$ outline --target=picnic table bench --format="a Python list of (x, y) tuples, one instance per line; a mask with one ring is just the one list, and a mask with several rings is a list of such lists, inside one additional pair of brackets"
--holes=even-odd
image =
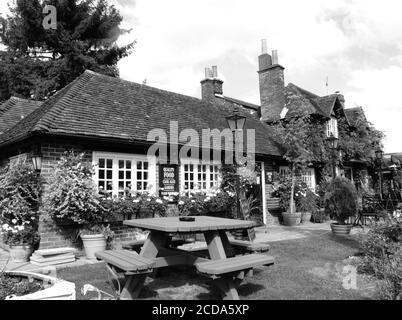
[(229, 258), (196, 263), (196, 267), (199, 273), (212, 278), (217, 287), (220, 288), (224, 299), (232, 299), (236, 300), (239, 299), (237, 291), (237, 287), (239, 286), (246, 276), (252, 276), (254, 267), (269, 266), (274, 264), (274, 257), (260, 254), (251, 254), (249, 255), (237, 256)]
[[(246, 276), (251, 276), (254, 267), (268, 266), (274, 264), (274, 258), (266, 255), (258, 254), (247, 254), (253, 250), (266, 250), (268, 245), (258, 246), (228, 239), (227, 232), (235, 230), (252, 228), (256, 224), (250, 221), (227, 219), (212, 217), (197, 216), (193, 222), (180, 221), (178, 217), (158, 218), (130, 220), (124, 222), (124, 224), (138, 228), (151, 231), (144, 243), (140, 242), (135, 243), (141, 245), (140, 253), (131, 250), (119, 250), (107, 251), (97, 254), (97, 258), (104, 260), (108, 269), (116, 278), (124, 276), (125, 280), (124, 288), (121, 292), (120, 299), (134, 299), (138, 297), (148, 275), (159, 268), (180, 265), (195, 267), (199, 273), (211, 277), (221, 291), (222, 297), (226, 299), (239, 299), (237, 288)], [(207, 255), (201, 256), (192, 251), (188, 251), (181, 249), (172, 242), (172, 236), (176, 234), (194, 234), (203, 232), (207, 246)], [(244, 255), (238, 256), (233, 254), (232, 244), (242, 248)]]
[[(229, 243), (235, 250), (238, 254), (254, 253), (258, 252), (259, 253), (268, 252), (270, 248), (269, 244), (249, 241), (239, 240), (233, 239), (229, 239)], [(146, 240), (147, 239), (139, 239), (141, 240), (136, 240), (125, 243), (122, 245), (123, 249), (135, 251), (139, 253)], [(187, 243), (184, 239), (172, 239), (170, 245), (173, 249), (183, 245)], [(187, 249), (189, 251), (207, 251), (207, 245), (195, 248)]]

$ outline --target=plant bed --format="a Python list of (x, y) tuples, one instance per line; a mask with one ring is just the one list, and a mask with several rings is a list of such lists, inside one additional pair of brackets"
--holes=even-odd
[(0, 300), (75, 300), (75, 284), (73, 283), (62, 280), (52, 277), (36, 273), (15, 271), (9, 271), (0, 275)]

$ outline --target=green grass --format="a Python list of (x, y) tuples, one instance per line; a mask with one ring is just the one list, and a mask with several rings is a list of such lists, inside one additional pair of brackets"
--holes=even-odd
[[(331, 300), (335, 299), (344, 300), (366, 299), (371, 298), (370, 292), (364, 289), (367, 285), (365, 278), (358, 276), (358, 290), (347, 290), (342, 285), (342, 269), (345, 264), (341, 262), (359, 252), (359, 245), (356, 237), (337, 237), (330, 234), (295, 240), (271, 243), (271, 249), (268, 254), (273, 255), (276, 259), (276, 265), (255, 270), (253, 277), (243, 282), (238, 291), (241, 299), (273, 299), (277, 300), (302, 299), (314, 300), (319, 299)], [(179, 267), (159, 270), (157, 279), (148, 279), (140, 297), (144, 299), (219, 299), (219, 295), (209, 279), (198, 276), (194, 271)], [(114, 289), (108, 279), (105, 264), (98, 264), (59, 270), (58, 277), (76, 283), (77, 289), (77, 299), (87, 299), (95, 296), (84, 297), (78, 292), (83, 285), (88, 283), (113, 295)]]

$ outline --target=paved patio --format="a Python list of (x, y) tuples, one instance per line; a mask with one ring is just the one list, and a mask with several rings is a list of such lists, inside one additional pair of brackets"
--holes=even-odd
[[(308, 223), (293, 227), (288, 227), (280, 225), (277, 225), (265, 227), (259, 227), (255, 229), (256, 237), (256, 242), (274, 242), (301, 239), (311, 237), (320, 236), (331, 232), (330, 222), (320, 224)], [(9, 270), (29, 271), (43, 273), (53, 272), (55, 270), (48, 270), (53, 268), (36, 266), (30, 263), (18, 263), (18, 264), (9, 262), (9, 256), (8, 252), (0, 248), (0, 271), (4, 269)], [(55, 266), (58, 268), (71, 267), (75, 267), (87, 264), (101, 263), (99, 261), (86, 259), (87, 258), (80, 256), (74, 263), (62, 264)], [(196, 242), (196, 243), (185, 245), (188, 249), (199, 247), (205, 247), (205, 242)], [(368, 229), (363, 230), (360, 228), (353, 228), (351, 233), (351, 235), (368, 231)]]

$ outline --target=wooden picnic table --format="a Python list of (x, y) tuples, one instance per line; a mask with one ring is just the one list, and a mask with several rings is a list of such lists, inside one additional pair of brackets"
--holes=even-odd
[[(96, 255), (107, 262), (113, 261), (115, 266), (117, 257), (117, 267), (125, 271), (126, 282), (121, 293), (121, 299), (134, 299), (138, 297), (143, 286), (147, 275), (147, 270), (154, 270), (158, 268), (179, 265), (195, 266), (199, 272), (212, 278), (221, 290), (224, 299), (239, 299), (237, 287), (247, 274), (252, 274), (252, 268), (261, 265), (273, 265), (273, 258), (265, 255), (253, 254), (233, 257), (230, 244), (226, 232), (236, 230), (253, 228), (256, 223), (249, 221), (228, 219), (205, 216), (196, 216), (194, 222), (180, 221), (178, 217), (139, 219), (123, 221), (125, 225), (151, 231), (142, 248), (138, 257), (134, 256), (136, 252), (122, 251), (117, 253), (109, 252)], [(188, 233), (203, 233), (207, 244), (209, 257), (203, 257), (190, 252), (169, 246), (174, 234), (185, 234)], [(138, 261), (134, 265), (126, 262)]]

